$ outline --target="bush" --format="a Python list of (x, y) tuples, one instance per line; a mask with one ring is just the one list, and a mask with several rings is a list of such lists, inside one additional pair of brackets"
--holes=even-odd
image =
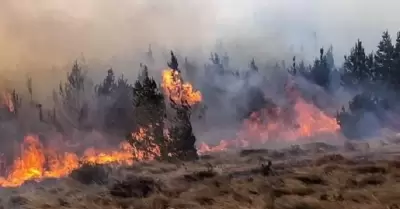
[(131, 176), (126, 179), (125, 180), (114, 183), (110, 189), (110, 194), (113, 196), (127, 198), (133, 198), (131, 197), (140, 198), (145, 198), (157, 192), (161, 191), (161, 184), (153, 179), (148, 177)]
[(87, 164), (84, 164), (79, 168), (72, 171), (70, 175), (71, 178), (83, 184), (107, 184), (109, 179), (109, 174), (111, 171), (110, 167), (103, 166), (105, 165), (85, 163)]

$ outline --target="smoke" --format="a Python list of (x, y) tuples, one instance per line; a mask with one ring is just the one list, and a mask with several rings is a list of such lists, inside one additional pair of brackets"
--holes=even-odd
[[(121, 0), (117, 1), (95, 0), (34, 0), (2, 0), (0, 4), (0, 69), (4, 78), (24, 87), (27, 74), (33, 77), (35, 95), (40, 101), (48, 100), (52, 87), (56, 87), (70, 69), (73, 61), (77, 58), (83, 62), (96, 82), (103, 78), (107, 69), (112, 66), (117, 73), (123, 73), (132, 83), (139, 69), (138, 64), (144, 60), (145, 53), (151, 43), (157, 62), (151, 70), (159, 71), (164, 67), (169, 54), (165, 53), (172, 49), (182, 56), (187, 56), (198, 63), (203, 63), (208, 59), (210, 51), (228, 52), (231, 59), (230, 65), (235, 69), (246, 68), (251, 58), (255, 58), (260, 68), (265, 67), (265, 62), (286, 59), (296, 55), (299, 59), (312, 60), (321, 46), (327, 47), (332, 44), (338, 66), (354, 42), (359, 38), (364, 41), (368, 51), (374, 50), (382, 31), (388, 29), (392, 34), (396, 32), (399, 21), (396, 9), (400, 6), (400, 2), (388, 0), (379, 1), (347, 0), (249, 0), (245, 1), (235, 0), (169, 0)], [(223, 78), (214, 83), (224, 84), (230, 93), (224, 104), (228, 105), (243, 85)], [(283, 86), (272, 76), (266, 76), (269, 81), (265, 93), (279, 101), (279, 96), (274, 95)], [(228, 115), (234, 110), (226, 110)], [(342, 93), (336, 96), (342, 98)], [(342, 102), (347, 103), (347, 98)]]
[[(320, 46), (334, 45), (336, 54), (340, 59), (357, 38), (364, 40), (371, 51), (379, 39), (379, 32), (388, 29), (394, 33), (399, 23), (396, 10), (400, 3), (388, 0), (378, 2), (357, 0), (341, 0), (332, 2), (328, 0), (292, 0), (276, 1), (248, 0), (250, 1), (225, 0), (213, 1), (209, 0), (199, 1), (192, 0), (154, 1), (138, 0), (104, 1), (88, 0), (84, 1), (74, 0), (67, 1), (63, 0), (23, 0), (19, 1), (5, 0), (0, 2), (0, 43), (2, 47), (0, 54), (0, 69), (38, 70), (55, 66), (63, 66), (82, 56), (94, 63), (110, 66), (127, 71), (135, 59), (140, 60), (140, 53), (146, 51), (149, 44), (165, 49), (178, 49), (185, 55), (207, 55), (217, 40), (223, 40), (226, 50), (243, 58), (253, 57), (270, 57), (280, 59), (290, 51), (299, 53), (302, 45), (304, 54), (309, 59), (316, 55)], [(360, 4), (364, 5), (362, 10), (357, 8)]]

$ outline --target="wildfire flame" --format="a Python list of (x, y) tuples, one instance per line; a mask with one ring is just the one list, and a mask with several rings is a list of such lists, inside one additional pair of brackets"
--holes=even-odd
[[(74, 153), (66, 152), (61, 153), (47, 147), (44, 147), (37, 136), (33, 135), (27, 135), (24, 139), (22, 146), (20, 157), (14, 160), (13, 164), (5, 177), (0, 177), (0, 187), (13, 187), (21, 185), (26, 181), (33, 180), (37, 181), (47, 178), (57, 178), (66, 176), (79, 167), (84, 163), (88, 163), (105, 164), (110, 163), (131, 164), (137, 160), (152, 160), (159, 156), (161, 151), (151, 134), (151, 126), (146, 128), (140, 127), (138, 131), (131, 134), (134, 143), (125, 142), (121, 143), (119, 149), (113, 151), (107, 150), (99, 150), (92, 148), (86, 149), (82, 157)], [(329, 116), (314, 105), (305, 101), (301, 96), (295, 92), (289, 92), (292, 99), (291, 114), (290, 123), (287, 122), (286, 114), (284, 108), (278, 108), (274, 111), (276, 115), (271, 118), (271, 110), (265, 109), (255, 112), (247, 119), (243, 122), (242, 127), (238, 133), (236, 138), (232, 140), (221, 140), (217, 146), (210, 146), (204, 143), (199, 146), (199, 153), (202, 153), (225, 150), (231, 148), (241, 148), (256, 144), (278, 139), (289, 140), (296, 140), (303, 137), (307, 137), (321, 133), (333, 133), (339, 131), (339, 126), (336, 122), (335, 118)], [(179, 72), (171, 69), (168, 69), (163, 72), (163, 78), (162, 87), (164, 88), (165, 94), (177, 103), (186, 102), (190, 105), (194, 105), (198, 103), (202, 100), (202, 96), (200, 92), (193, 89), (192, 84), (183, 82)], [(5, 101), (11, 101), (10, 95), (4, 95)], [(7, 103), (7, 107), (13, 108), (12, 103)]]
[[(303, 138), (326, 133), (336, 133), (340, 128), (334, 117), (331, 117), (312, 104), (305, 101), (296, 90), (289, 81), (287, 88), (288, 97), (292, 99), (293, 113), (288, 114), (295, 118), (286, 119), (286, 112), (281, 108), (277, 108), (275, 111), (275, 117), (272, 116), (269, 109), (263, 109), (257, 112), (253, 112), (248, 119), (244, 120), (241, 130), (238, 133), (236, 138), (232, 140), (221, 140), (217, 146), (210, 146), (204, 143), (200, 144), (198, 153), (203, 153), (221, 151), (231, 148), (244, 148), (250, 145), (262, 144), (271, 140), (285, 140), (294, 141)], [(289, 124), (285, 119), (291, 121)]]
[[(118, 150), (114, 151), (100, 151), (93, 148), (90, 148), (85, 151), (82, 157), (78, 157), (75, 153), (58, 153), (51, 149), (43, 147), (37, 136), (33, 135), (27, 135), (24, 139), (21, 156), (15, 160), (11, 168), (6, 177), (0, 177), (0, 186), (5, 187), (14, 187), (19, 186), (26, 181), (33, 180), (39, 181), (45, 178), (57, 178), (66, 176), (79, 167), (84, 163), (106, 164), (108, 163), (131, 164), (136, 160), (142, 160), (145, 155), (144, 151), (136, 149), (127, 142), (122, 142)], [(139, 133), (131, 133), (140, 139), (146, 133), (146, 129), (141, 128)], [(159, 153), (159, 149), (155, 147), (153, 153)], [(133, 153), (137, 153), (134, 156)]]
[(167, 69), (163, 71), (162, 78), (162, 86), (165, 92), (166, 96), (170, 97), (173, 101), (177, 103), (181, 103), (181, 101), (187, 102), (189, 105), (193, 105), (198, 103), (202, 100), (202, 96), (200, 91), (194, 90), (193, 86), (189, 83), (185, 82), (183, 82), (180, 74), (178, 71), (171, 69)]
[(131, 155), (133, 154), (134, 158), (139, 159), (143, 159), (152, 160), (161, 155), (160, 147), (156, 144), (153, 136), (151, 135), (150, 130), (151, 126), (147, 128), (140, 127), (138, 132), (132, 133), (132, 137), (135, 141), (140, 147), (136, 148), (135, 144), (134, 147), (137, 149), (132, 150)]

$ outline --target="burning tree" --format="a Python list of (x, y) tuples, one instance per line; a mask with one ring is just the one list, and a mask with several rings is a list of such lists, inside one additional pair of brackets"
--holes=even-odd
[[(163, 95), (154, 79), (148, 76), (148, 70), (146, 66), (144, 66), (143, 72), (140, 78), (135, 83), (133, 89), (134, 100), (133, 100), (135, 124), (135, 133), (142, 133), (140, 134), (129, 134), (128, 139), (129, 143), (138, 150), (148, 153), (143, 157), (148, 159), (158, 157), (165, 160), (168, 156), (168, 151), (166, 143), (166, 138), (164, 135), (164, 121), (166, 113), (166, 109)], [(159, 152), (151, 151), (155, 149), (159, 150)], [(154, 149), (148, 149), (153, 147)]]
[(186, 91), (185, 84), (182, 79), (179, 75), (179, 65), (175, 56), (173, 52), (171, 52), (171, 61), (168, 65), (172, 70), (173, 75), (174, 83), (178, 85), (175, 89), (176, 93), (181, 97), (174, 97), (174, 93), (169, 95), (171, 106), (176, 112), (175, 118), (172, 122), (172, 126), (169, 131), (169, 135), (171, 139), (170, 143), (168, 147), (170, 156), (176, 158), (183, 160), (192, 160), (198, 158), (197, 151), (195, 147), (196, 138), (193, 133), (192, 125), (190, 120), (191, 116), (191, 106), (190, 102), (193, 102), (192, 97), (184, 96), (182, 95), (191, 95)]

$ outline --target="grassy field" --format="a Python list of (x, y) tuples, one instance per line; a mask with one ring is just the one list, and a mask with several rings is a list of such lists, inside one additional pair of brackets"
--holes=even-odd
[(0, 190), (1, 203), (4, 209), (14, 208), (51, 209), (68, 208), (91, 209), (143, 209), (214, 208), (227, 208), (300, 209), (333, 209), (344, 208), (377, 209), (400, 208), (400, 157), (396, 155), (397, 145), (382, 143), (373, 148), (365, 143), (351, 144), (347, 143), (343, 146), (332, 146), (322, 143), (314, 143), (309, 145), (295, 146), (280, 150), (243, 150), (239, 152), (216, 153), (204, 156), (199, 161), (186, 163), (179, 162), (173, 163), (147, 162), (138, 163), (133, 166), (108, 166), (87, 165), (73, 172), (69, 177), (61, 179), (49, 179), (39, 183), (29, 182), (18, 188), (4, 188)]

